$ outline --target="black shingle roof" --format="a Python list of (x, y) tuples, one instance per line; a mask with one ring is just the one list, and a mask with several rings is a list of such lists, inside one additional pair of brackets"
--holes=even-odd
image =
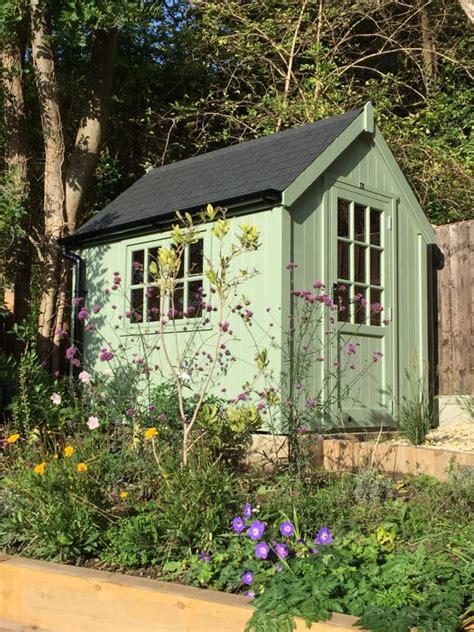
[(200, 208), (210, 202), (223, 204), (270, 192), (281, 193), (342, 133), (363, 110), (363, 108), (306, 125), (227, 147), (151, 170), (83, 225), (68, 241), (78, 242), (98, 234), (112, 235), (117, 231), (133, 226), (145, 225), (154, 219), (162, 219), (178, 210), (187, 210)]

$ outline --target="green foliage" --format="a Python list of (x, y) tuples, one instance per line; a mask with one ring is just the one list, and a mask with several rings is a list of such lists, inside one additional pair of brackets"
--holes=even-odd
[(424, 443), (427, 435), (433, 424), (433, 413), (432, 406), (429, 395), (429, 386), (424, 378), (420, 378), (413, 380), (407, 373), (407, 378), (410, 388), (409, 393), (403, 396), (401, 400), (396, 402), (397, 406), (396, 415), (400, 430), (406, 439), (413, 445), (419, 445)]
[(289, 563), (288, 568), (272, 577), (261, 594), (255, 600), (256, 611), (246, 628), (255, 632), (269, 632), (295, 629), (293, 617), (298, 616), (310, 622), (330, 619), (331, 612), (349, 612), (360, 617), (358, 624), (374, 632), (409, 632), (414, 626), (421, 632), (454, 632), (458, 627), (459, 618), (467, 604), (474, 587), (472, 568), (463, 568), (447, 555), (438, 555), (435, 560), (423, 547), (394, 556), (383, 552), (374, 541), (348, 536), (342, 543), (310, 558), (296, 558)]
[(77, 562), (99, 551), (103, 545), (103, 531), (112, 516), (107, 512), (111, 506), (111, 498), (101, 479), (104, 473), (103, 462), (98, 461), (90, 464), (86, 472), (77, 472), (76, 467), (79, 462), (77, 457), (69, 458), (59, 457), (46, 463), (43, 476), (35, 472), (31, 462), (11, 471), (2, 483), (3, 508), (4, 516), (0, 529), (0, 545), (8, 550), (15, 550), (27, 555), (43, 559)]
[(138, 513), (124, 518), (107, 533), (109, 545), (103, 556), (106, 560), (125, 566), (131, 566), (164, 562), (170, 557), (177, 558), (187, 555), (194, 549), (206, 549), (212, 542), (215, 534), (222, 534), (226, 529), (238, 499), (235, 495), (237, 487), (234, 475), (220, 464), (201, 460), (192, 467), (181, 469), (178, 461), (169, 464), (170, 468), (157, 483), (158, 488), (154, 500), (143, 507), (137, 507)]
[(355, 477), (354, 488), (354, 497), (357, 502), (371, 504), (379, 503), (396, 496), (393, 480), (380, 474), (375, 470), (369, 468), (363, 471)]

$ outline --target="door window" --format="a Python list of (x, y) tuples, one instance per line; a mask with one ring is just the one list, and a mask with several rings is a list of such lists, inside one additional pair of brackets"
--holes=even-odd
[(374, 206), (357, 203), (338, 196), (337, 201), (337, 281), (334, 292), (335, 298), (339, 305), (338, 316), (339, 321), (357, 324), (380, 326), (384, 288), (383, 263), (384, 252), (382, 234), (383, 211)]

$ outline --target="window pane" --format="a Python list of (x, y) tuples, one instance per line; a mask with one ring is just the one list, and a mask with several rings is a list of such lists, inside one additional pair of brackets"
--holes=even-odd
[(188, 283), (188, 300), (187, 311), (188, 317), (193, 318), (200, 317), (202, 313), (202, 280), (197, 280)]
[(354, 245), (354, 281), (361, 283), (365, 283), (366, 281), (365, 269), (366, 269), (365, 263), (366, 249), (365, 247)]
[(185, 253), (185, 250), (181, 247), (177, 248), (176, 246), (172, 244), (171, 247), (173, 250), (177, 251), (180, 255), (179, 269), (177, 274), (176, 279), (182, 279), (184, 276)]
[(201, 239), (196, 242), (190, 245), (189, 248), (188, 274), (193, 275), (202, 274), (203, 270), (203, 240)]
[(377, 209), (370, 209), (370, 243), (376, 245), (380, 245), (380, 229), (381, 211)]
[(169, 313), (169, 317), (173, 319), (179, 319), (183, 318), (184, 306), (184, 285), (176, 285), (172, 298), (170, 301)]
[(365, 324), (366, 320), (366, 289), (363, 287), (355, 286), (354, 291), (354, 319), (355, 323), (360, 324)]
[(143, 319), (143, 294), (144, 290), (141, 288), (137, 289), (131, 289), (131, 314), (130, 321), (134, 323), (141, 322)]
[(144, 283), (144, 250), (140, 250), (132, 252), (132, 268), (131, 273), (132, 285), (136, 285)]
[(370, 309), (371, 313), (370, 320), (370, 324), (376, 326), (381, 326), (381, 311), (382, 307), (381, 303), (382, 299), (382, 294), (381, 290), (377, 289), (371, 289), (371, 293), (370, 297), (371, 303)]
[(355, 203), (354, 210), (354, 240), (361, 241), (365, 241), (365, 211), (366, 207)]
[(381, 285), (381, 258), (382, 252), (371, 247), (370, 252), (370, 283), (373, 285)]
[(337, 233), (339, 237), (344, 237), (349, 238), (349, 220), (350, 202), (346, 200), (338, 198), (338, 222)]
[(342, 280), (343, 279), (349, 279), (350, 269), (350, 244), (342, 241), (338, 241), (338, 278)]
[(152, 322), (160, 320), (160, 295), (159, 288), (155, 287), (148, 287), (146, 291), (147, 293), (147, 321)]
[(349, 322), (350, 318), (349, 303), (349, 287), (343, 284), (334, 284), (333, 291), (333, 297), (334, 302), (338, 307), (338, 321), (343, 322)]
[(158, 257), (159, 247), (153, 247), (148, 250), (148, 262), (147, 266), (148, 274), (148, 282), (156, 282), (158, 274)]

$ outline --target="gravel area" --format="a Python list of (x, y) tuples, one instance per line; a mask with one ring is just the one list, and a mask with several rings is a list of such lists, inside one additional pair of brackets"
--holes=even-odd
[[(465, 452), (474, 452), (474, 421), (462, 422), (457, 422), (454, 420), (428, 432), (425, 447), (436, 447), (457, 450)], [(408, 444), (408, 442), (401, 437), (393, 438), (394, 443)]]

